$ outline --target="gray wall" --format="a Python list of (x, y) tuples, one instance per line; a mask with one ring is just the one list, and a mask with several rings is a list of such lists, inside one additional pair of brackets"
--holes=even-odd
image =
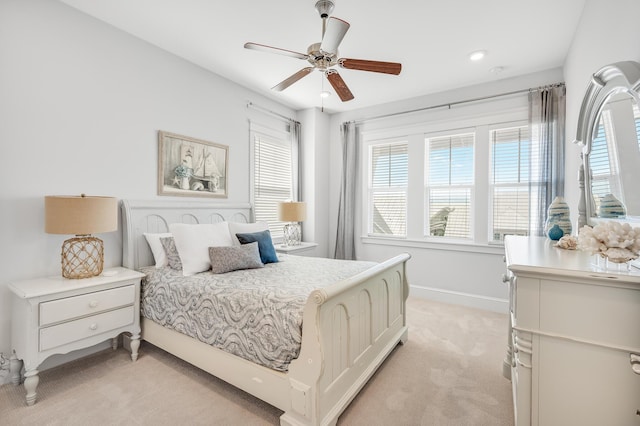
[[(247, 100), (295, 119), (295, 112), (246, 89), (56, 1), (40, 0), (3, 0), (0, 4), (0, 137), (2, 146), (0, 179), (3, 183), (0, 191), (0, 351), (8, 355), (10, 348), (10, 292), (6, 285), (13, 280), (60, 274), (60, 252), (62, 241), (70, 236), (44, 234), (44, 195), (105, 195), (119, 198), (148, 199), (157, 197), (157, 130), (163, 130), (211, 141), (229, 146), (229, 202), (249, 202), (249, 151), (248, 118), (259, 113), (246, 108)], [(121, 235), (119, 231), (98, 235), (105, 241), (105, 266), (121, 265)]]
[[(567, 86), (566, 167), (566, 186), (565, 195), (571, 209), (574, 229), (577, 233), (578, 172), (580, 161), (580, 149), (572, 143), (575, 138), (577, 118), (585, 89), (592, 73), (608, 63), (624, 60), (640, 60), (640, 26), (637, 21), (640, 14), (640, 0), (587, 0), (580, 22), (563, 68), (483, 85), (464, 88), (400, 102), (335, 115), (331, 116), (331, 162), (337, 162), (341, 156), (338, 125), (342, 122), (415, 109), (430, 105), (435, 105), (531, 87), (564, 80)], [(449, 247), (415, 243), (400, 245), (363, 244), (361, 240), (357, 247), (359, 256), (376, 259), (388, 257), (400, 251), (409, 251), (414, 257), (409, 263), (409, 276), (413, 295), (422, 295), (446, 301), (499, 310), (506, 306), (506, 287), (499, 282), (503, 271), (502, 255), (494, 250)], [(335, 228), (340, 173), (330, 175), (331, 194), (330, 229)], [(396, 120), (404, 125), (411, 117)], [(329, 245), (335, 244), (333, 237)]]
[[(564, 66), (564, 77), (567, 84), (567, 122), (566, 200), (571, 207), (574, 230), (577, 223), (577, 207), (579, 198), (578, 175), (580, 160), (580, 148), (572, 143), (575, 138), (579, 112), (584, 93), (592, 74), (605, 65), (616, 62), (630, 60), (640, 61), (640, 25), (638, 21), (640, 14), (640, 0), (587, 0), (581, 19)], [(640, 174), (635, 180), (640, 182)]]
[[(0, 141), (2, 149), (0, 212), (0, 352), (7, 354), (10, 348), (10, 293), (6, 286), (10, 281), (59, 273), (59, 251), (65, 236), (46, 235), (43, 228), (43, 196), (50, 194), (87, 194), (146, 199), (156, 198), (157, 130), (166, 130), (230, 146), (229, 202), (249, 202), (249, 152), (247, 119), (255, 113), (244, 108), (248, 100), (295, 119), (296, 112), (55, 1), (39, 0), (3, 0), (0, 4)], [(310, 218), (304, 225), (306, 234), (321, 244), (318, 254), (330, 254), (335, 241), (335, 216), (337, 208), (340, 156), (339, 127), (340, 122), (550, 83), (564, 79), (567, 84), (567, 199), (576, 217), (579, 151), (572, 145), (580, 102), (590, 74), (609, 62), (640, 58), (640, 0), (588, 0), (563, 70), (558, 69), (519, 78), (442, 93), (329, 117), (315, 109), (299, 112), (298, 119), (303, 122), (303, 139), (309, 155), (304, 161), (306, 200), (312, 203)], [(360, 243), (360, 252), (372, 259), (388, 257), (399, 251), (410, 251), (414, 256), (408, 271), (415, 295), (441, 296), (447, 300), (487, 307), (504, 306), (506, 292), (499, 280), (503, 267), (500, 252), (446, 251), (426, 247), (399, 247)], [(107, 267), (121, 264), (121, 233), (104, 234)]]

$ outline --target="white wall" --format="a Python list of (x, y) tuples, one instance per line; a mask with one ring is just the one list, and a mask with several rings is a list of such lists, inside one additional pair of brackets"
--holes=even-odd
[[(412, 295), (506, 312), (507, 307), (507, 288), (500, 280), (504, 272), (503, 251), (501, 247), (482, 247), (429, 244), (413, 242), (403, 243), (399, 241), (383, 244), (360, 237), (366, 234), (360, 219), (356, 229), (360, 230), (356, 244), (357, 257), (361, 259), (381, 260), (401, 252), (408, 252), (413, 256), (407, 268)], [(481, 106), (471, 104), (455, 107), (450, 111), (430, 111), (401, 115), (381, 120), (366, 121), (370, 117), (413, 110), (430, 106), (500, 94), (563, 81), (561, 68), (529, 75), (417, 98), (391, 104), (333, 115), (331, 119), (331, 164), (341, 164), (341, 145), (338, 124), (349, 120), (365, 121), (361, 127), (364, 133), (387, 127), (407, 126), (436, 119), (442, 120), (453, 117), (461, 111), (475, 110), (475, 114), (486, 112), (487, 104)], [(331, 193), (330, 206), (330, 229), (335, 229), (339, 190), (340, 175), (337, 171), (330, 176)], [(497, 104), (508, 101), (493, 101), (489, 104)], [(526, 93), (519, 97), (524, 99), (526, 109)], [(333, 235), (331, 245), (336, 243)], [(481, 197), (487, 194), (476, 194)]]
[[(8, 355), (10, 348), (10, 293), (6, 285), (11, 281), (60, 273), (60, 247), (66, 236), (44, 234), (43, 197), (49, 194), (75, 194), (106, 195), (120, 198), (145, 199), (156, 198), (157, 148), (157, 130), (164, 130), (229, 145), (229, 196), (225, 203), (249, 202), (249, 150), (248, 117), (257, 113), (246, 108), (248, 100), (294, 119), (295, 112), (58, 2), (45, 0), (3, 0), (0, 5), (0, 141), (2, 148), (0, 174), (0, 286), (0, 351)], [(105, 241), (105, 262), (107, 267), (121, 264), (121, 231), (99, 235)]]
[[(575, 139), (579, 112), (584, 93), (592, 74), (605, 65), (616, 62), (630, 60), (640, 61), (640, 25), (637, 20), (640, 15), (640, 0), (587, 0), (580, 22), (564, 66), (564, 76), (567, 86), (567, 113), (566, 186), (565, 197), (572, 210), (573, 225), (577, 224), (577, 206), (579, 198), (578, 177), (580, 148), (571, 142)], [(635, 180), (640, 182), (640, 174)]]
[[(10, 294), (6, 286), (10, 281), (59, 273), (59, 252), (64, 236), (45, 235), (43, 228), (43, 196), (49, 194), (80, 194), (110, 195), (120, 198), (156, 198), (157, 133), (160, 129), (230, 145), (229, 202), (249, 202), (249, 157), (247, 118), (256, 112), (246, 111), (247, 100), (296, 119), (293, 111), (59, 3), (45, 0), (3, 0), (0, 4), (0, 141), (2, 148), (0, 210), (0, 352), (9, 353)], [(305, 188), (314, 218), (303, 224), (306, 234), (319, 243), (318, 254), (333, 253), (341, 159), (339, 123), (536, 86), (563, 80), (567, 82), (567, 199), (576, 218), (578, 151), (572, 144), (582, 95), (591, 74), (603, 65), (620, 60), (640, 60), (640, 27), (636, 22), (640, 12), (639, 0), (588, 0), (563, 71), (558, 70), (451, 91), (331, 116), (312, 110), (300, 111), (305, 148), (315, 156), (304, 159)], [(500, 282), (503, 266), (500, 250), (481, 252), (357, 243), (361, 258), (382, 259), (405, 250), (413, 255), (408, 271), (413, 294), (497, 309), (504, 308), (506, 293)], [(104, 234), (107, 267), (121, 263), (121, 233)]]
[[(625, 60), (640, 60), (640, 25), (636, 22), (640, 12), (640, 2), (636, 0), (587, 0), (580, 23), (563, 69), (451, 91), (361, 110), (334, 115), (331, 119), (331, 161), (337, 164), (341, 154), (338, 127), (341, 122), (352, 120), (365, 120), (370, 117), (417, 109), (422, 107), (484, 96), (565, 80), (567, 89), (566, 158), (566, 198), (572, 210), (573, 224), (577, 223), (577, 205), (579, 197), (577, 178), (580, 161), (579, 148), (573, 144), (579, 110), (585, 88), (592, 73), (608, 63)], [(363, 244), (362, 240), (357, 244), (358, 258), (382, 259), (402, 251), (409, 251), (414, 256), (409, 263), (409, 276), (413, 294), (491, 309), (504, 310), (506, 305), (506, 289), (499, 282), (504, 268), (500, 254), (491, 250), (474, 251), (427, 248), (420, 244), (393, 245)], [(333, 173), (330, 177), (331, 192), (330, 205), (330, 229), (335, 229), (340, 173)], [(412, 120), (412, 115), (397, 119), (399, 123)]]
[(329, 116), (316, 108), (297, 112), (299, 120), (304, 123), (302, 131), (303, 156), (302, 169), (303, 200), (307, 202), (307, 219), (302, 224), (304, 241), (313, 241), (318, 244), (314, 251), (314, 255), (322, 257), (329, 257), (333, 252), (333, 247), (329, 247), (329, 225), (328, 221), (329, 211), (329, 192), (328, 177), (331, 171), (329, 165)]

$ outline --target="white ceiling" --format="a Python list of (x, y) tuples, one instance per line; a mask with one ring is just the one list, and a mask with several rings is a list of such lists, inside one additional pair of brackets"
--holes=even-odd
[[(282, 92), (273, 92), (270, 88), (309, 64), (302, 60), (242, 48), (249, 41), (304, 53), (309, 45), (321, 40), (321, 20), (314, 7), (316, 0), (282, 0), (274, 1), (252, 0), (216, 1), (206, 0), (59, 0), (67, 4), (161, 48), (295, 109), (324, 106), (326, 112), (340, 112), (555, 68), (562, 67), (586, 0), (397, 0), (393, 2), (378, 0), (336, 0), (333, 15), (349, 22), (351, 26), (340, 46), (340, 57), (398, 62), (404, 65), (401, 74), (397, 76), (337, 68), (355, 96), (354, 100), (343, 104), (320, 72), (315, 72)], [(487, 56), (480, 62), (470, 62), (467, 54), (478, 49), (487, 50)], [(333, 94), (322, 101), (319, 93), (324, 88)], [(501, 73), (490, 72), (493, 67), (504, 67)]]

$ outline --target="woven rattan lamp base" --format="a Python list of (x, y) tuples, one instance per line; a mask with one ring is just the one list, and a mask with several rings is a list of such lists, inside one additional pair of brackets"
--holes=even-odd
[(103, 241), (99, 238), (88, 236), (78, 236), (64, 241), (61, 254), (62, 274), (63, 278), (78, 279), (93, 277), (101, 274), (103, 270), (104, 260), (104, 254)]

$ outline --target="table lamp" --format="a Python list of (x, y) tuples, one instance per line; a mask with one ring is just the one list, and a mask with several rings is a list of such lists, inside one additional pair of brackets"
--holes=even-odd
[(111, 232), (117, 230), (117, 199), (112, 197), (88, 196), (84, 194), (78, 196), (45, 196), (45, 232), (51, 234), (75, 234), (75, 237), (65, 240), (62, 246), (61, 256), (62, 276), (66, 278), (78, 279), (96, 276), (102, 274), (104, 263), (104, 254), (103, 241), (90, 235), (97, 233)]
[(301, 244), (301, 231), (299, 222), (306, 220), (306, 202), (281, 202), (279, 205), (279, 220), (290, 223), (285, 224), (284, 229), (284, 245), (289, 246), (296, 246)]

